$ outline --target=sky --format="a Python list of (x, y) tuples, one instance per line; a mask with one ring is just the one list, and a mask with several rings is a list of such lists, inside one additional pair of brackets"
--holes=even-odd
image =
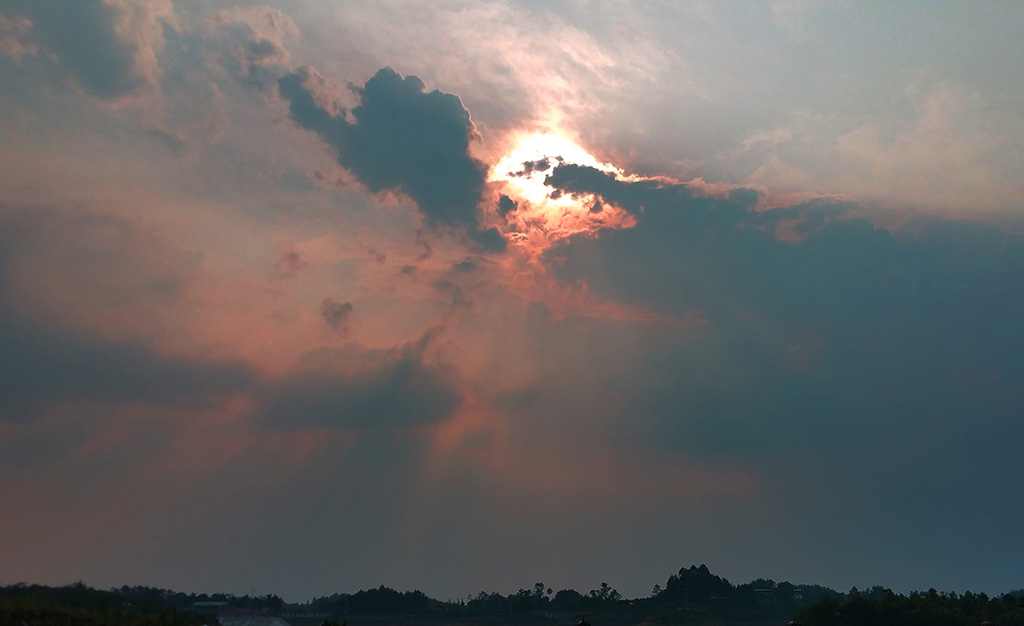
[(151, 585), (179, 590), (275, 593), (290, 601), (384, 585), (445, 599), (534, 585), (589, 591), (606, 581), (627, 597), (644, 596), (680, 567), (701, 563), (737, 584), (761, 577), (833, 586), (1001, 592), (1019, 588), (1024, 547), (1024, 204), (1024, 90), (1019, 3), (594, 1), (86, 0), (60, 3), (0, 0), (0, 512), (0, 583)]

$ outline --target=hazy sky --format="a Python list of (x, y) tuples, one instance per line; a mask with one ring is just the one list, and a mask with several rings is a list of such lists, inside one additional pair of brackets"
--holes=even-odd
[(0, 583), (151, 584), (188, 591), (273, 592), (292, 600), (385, 584), (445, 598), (545, 584), (586, 592), (606, 581), (627, 596), (645, 595), (680, 567), (700, 562), (737, 584), (759, 576), (830, 585), (1001, 592), (1020, 587), (1024, 542), (1024, 99), (1020, 2), (860, 2), (396, 1), (0, 0), (0, 538)]

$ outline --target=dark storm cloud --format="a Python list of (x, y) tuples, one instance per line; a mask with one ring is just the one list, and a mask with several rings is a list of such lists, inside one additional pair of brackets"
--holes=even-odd
[(278, 82), (280, 93), (289, 102), (291, 118), (300, 126), (316, 133), (334, 149), (339, 164), (348, 169), (371, 191), (396, 190), (412, 198), (431, 226), (464, 226), (481, 248), (494, 251), (504, 249), (504, 240), (495, 229), (478, 230), (477, 209), (485, 186), (486, 166), (468, 154), (468, 147), (475, 131), (470, 115), (458, 97), (438, 91), (425, 92), (423, 82), (415, 76), (403, 77), (390, 68), (380, 69), (362, 88), (354, 89), (362, 102), (350, 111), (351, 121), (342, 113), (329, 110), (311, 68), (284, 76)]
[(507, 243), (500, 231), (496, 228), (490, 228), (482, 230), (471, 231), (470, 235), (475, 243), (485, 252), (500, 252), (505, 250)]
[(498, 210), (499, 215), (504, 218), (506, 216), (510, 213), (517, 210), (517, 204), (512, 199), (505, 195), (501, 195), (499, 199)]
[(22, 244), (18, 239), (34, 227), (32, 218), (23, 221), (0, 218), (0, 419), (21, 421), (33, 419), (49, 406), (65, 402), (140, 403), (172, 407), (207, 407), (231, 394), (251, 389), (254, 383), (254, 375), (244, 365), (228, 362), (208, 362), (159, 354), (140, 341), (107, 341), (84, 334), (46, 326), (18, 314), (9, 285), (10, 269)]
[[(844, 576), (877, 580), (879, 570), (892, 571), (892, 581), (956, 580), (961, 557), (993, 563), (993, 571), (1012, 571), (1012, 559), (1004, 552), (1024, 522), (1024, 506), (1014, 498), (1024, 456), (1024, 295), (1024, 240), (983, 222), (915, 218), (890, 231), (853, 216), (862, 212), (852, 205), (810, 204), (759, 213), (747, 210), (747, 195), (705, 199), (669, 185), (645, 186), (586, 173), (570, 180), (577, 193), (601, 190), (601, 199), (629, 205), (639, 219), (635, 228), (603, 231), (596, 237), (579, 236), (553, 249), (546, 258), (550, 270), (569, 286), (583, 283), (597, 297), (679, 317), (696, 312), (708, 323), (682, 330), (537, 317), (523, 334), (544, 347), (549, 363), (532, 383), (500, 398), (517, 427), (534, 429), (557, 425), (575, 437), (597, 424), (619, 443), (709, 466), (740, 467), (757, 477), (759, 496), (715, 523), (730, 525), (729, 534), (705, 527), (702, 537), (728, 537), (715, 551), (722, 556), (742, 545), (744, 566), (763, 572), (790, 563), (810, 572), (822, 563), (844, 563)], [(935, 550), (955, 536), (948, 550)], [(601, 392), (609, 398), (591, 402)]]
[(454, 372), (444, 366), (424, 363), (424, 352), (432, 336), (428, 335), (421, 339), (390, 350), (321, 350), (307, 356), (307, 366), (285, 377), (270, 388), (255, 413), (255, 420), (273, 428), (292, 429), (331, 427), (358, 429), (392, 429), (440, 421), (449, 417), (461, 406), (462, 398)]
[[(683, 186), (621, 181), (589, 168), (562, 165), (547, 181), (566, 193), (594, 193), (639, 215), (636, 228), (602, 232), (599, 238), (578, 237), (550, 252), (553, 270), (565, 282), (584, 281), (596, 295), (618, 301), (644, 304), (656, 311), (679, 315), (698, 310), (711, 321), (706, 329), (675, 344), (661, 340), (651, 346), (645, 365), (615, 382), (631, 400), (632, 423), (661, 445), (683, 446), (692, 453), (740, 457), (771, 456), (847, 436), (850, 443), (886, 432), (909, 441), (916, 428), (946, 435), (945, 446), (958, 448), (957, 428), (975, 430), (983, 424), (1002, 428), (1024, 414), (1024, 353), (1012, 346), (1024, 345), (1024, 291), (1017, 286), (1024, 271), (1024, 242), (984, 223), (930, 218), (913, 219), (892, 232), (848, 215), (849, 205), (806, 205), (759, 213), (749, 211), (753, 198), (741, 190), (726, 198), (696, 198)], [(800, 243), (785, 243), (775, 234), (783, 224), (799, 233)]]
[(592, 167), (573, 164), (561, 164), (545, 180), (546, 184), (554, 188), (557, 193), (582, 194), (597, 194), (607, 202), (613, 203), (635, 214), (642, 212), (645, 208), (660, 209), (683, 209), (676, 219), (694, 219), (693, 228), (704, 230), (709, 226), (728, 226), (749, 217), (748, 212), (756, 204), (758, 197), (756, 192), (746, 189), (734, 189), (726, 199), (703, 197), (686, 185), (667, 183), (657, 180), (621, 181), (611, 174)]
[(148, 79), (139, 73), (136, 64), (139, 43), (125, 40), (119, 36), (115, 29), (118, 14), (116, 9), (100, 0), (77, 0), (73, 2), (55, 2), (31, 0), (0, 0), (0, 14), (28, 17), (34, 25), (30, 35), (43, 51), (56, 55), (58, 64), (87, 92), (99, 98), (114, 99), (133, 93), (145, 85)]
[[(522, 162), (523, 169), (517, 172), (512, 173), (511, 176), (523, 177), (527, 177), (535, 172), (544, 172), (552, 168), (553, 164), (553, 159), (549, 158), (543, 158), (538, 160)], [(564, 164), (564, 160), (559, 156), (554, 160), (559, 164)]]

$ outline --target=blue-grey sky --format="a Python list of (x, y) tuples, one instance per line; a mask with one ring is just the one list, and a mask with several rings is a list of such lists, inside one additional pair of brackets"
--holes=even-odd
[(645, 595), (680, 567), (702, 562), (735, 583), (762, 577), (832, 586), (1000, 592), (1023, 587), (1024, 507), (1017, 494), (1024, 469), (1024, 96), (1019, 3), (462, 1), (416, 2), (126, 0), (0, 1), (0, 502), (0, 582), (148, 584), (184, 590), (277, 593), (292, 601), (385, 584), (445, 598), (545, 584), (587, 591), (606, 581), (627, 596)]

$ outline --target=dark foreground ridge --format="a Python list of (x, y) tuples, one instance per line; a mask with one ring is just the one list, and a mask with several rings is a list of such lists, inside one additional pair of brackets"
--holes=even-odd
[(573, 626), (582, 620), (594, 626), (663, 625), (723, 626), (730, 624), (749, 626), (783, 625), (792, 622), (805, 626), (1024, 626), (1024, 589), (992, 597), (985, 594), (928, 591), (898, 594), (879, 586), (842, 593), (820, 585), (797, 585), (762, 578), (736, 586), (701, 565), (681, 569), (646, 597), (627, 599), (606, 583), (584, 594), (567, 588), (556, 592), (540, 582), (509, 595), (481, 592), (464, 600), (436, 601), (420, 591), (401, 592), (385, 587), (319, 597), (305, 603), (286, 603), (277, 595), (188, 594), (140, 586), (101, 591), (80, 583), (60, 588), (21, 584), (0, 588), (0, 625), (49, 626), (146, 626), (214, 624), (264, 626), (286, 623), (296, 626), (359, 624), (386, 626), (402, 624), (449, 625), (500, 625)]

